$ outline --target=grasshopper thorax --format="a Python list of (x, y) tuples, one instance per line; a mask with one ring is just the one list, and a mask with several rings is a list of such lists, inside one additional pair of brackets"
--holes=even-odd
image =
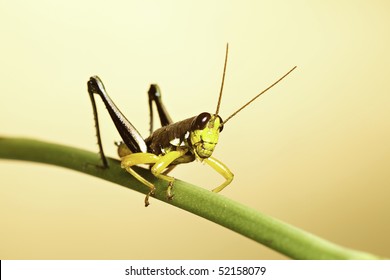
[(191, 126), (190, 139), (191, 144), (194, 148), (194, 152), (197, 158), (207, 158), (211, 156), (217, 143), (218, 143), (219, 135), (223, 128), (223, 122), (220, 116), (216, 114), (202, 113), (193, 119)]

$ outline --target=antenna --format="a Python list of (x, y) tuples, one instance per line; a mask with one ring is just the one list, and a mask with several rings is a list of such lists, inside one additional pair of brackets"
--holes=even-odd
[(224, 84), (226, 69), (227, 65), (228, 53), (228, 42), (226, 45), (225, 61), (224, 64), (222, 80), (221, 85), (218, 101), (215, 115), (218, 115), (219, 110), (221, 101), (222, 95)]
[[(296, 66), (295, 66), (280, 78), (268, 87), (262, 91), (245, 104), (228, 117), (223, 123), (224, 124), (242, 110), (250, 104), (261, 95), (269, 90), (274, 86), (277, 84), (287, 76), (294, 70), (298, 67)], [(219, 108), (219, 102), (218, 104), (217, 111)], [(225, 62), (225, 67), (226, 65), (226, 60)], [(220, 97), (221, 99), (221, 96)]]

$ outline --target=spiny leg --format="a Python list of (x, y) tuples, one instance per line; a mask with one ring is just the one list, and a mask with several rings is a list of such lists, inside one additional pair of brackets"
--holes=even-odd
[(173, 123), (173, 122), (167, 110), (162, 102), (161, 91), (158, 85), (156, 84), (152, 84), (149, 89), (148, 92), (149, 105), (150, 117), (150, 134), (152, 134), (153, 130), (153, 111), (152, 104), (154, 100), (157, 109), (161, 125), (162, 126), (166, 126)]
[(98, 141), (99, 151), (100, 156), (102, 163), (102, 168), (108, 168), (108, 163), (104, 153), (101, 139), (100, 130), (99, 124), (98, 115), (96, 104), (94, 97), (94, 93), (96, 92), (95, 88), (91, 82), (89, 80), (88, 85), (88, 91), (90, 98), (93, 110), (94, 119), (96, 132), (96, 136)]
[[(98, 94), (101, 98), (107, 109), (123, 141), (126, 145), (133, 153), (137, 153), (141, 152), (146, 153), (147, 151), (147, 147), (145, 142), (143, 138), (134, 126), (130, 122), (121, 112), (107, 93), (103, 84), (99, 77), (93, 75), (88, 82), (88, 91), (90, 95), (92, 100), (94, 94)], [(96, 105), (93, 99), (92, 103), (95, 113), (96, 111)], [(100, 139), (100, 133), (98, 133), (98, 139)], [(96, 114), (96, 120), (97, 118), (97, 112)], [(101, 140), (100, 143), (101, 146)]]
[(214, 169), (216, 171), (225, 178), (225, 182), (216, 188), (211, 191), (217, 193), (218, 193), (231, 183), (234, 177), (234, 175), (225, 164), (218, 160), (213, 157), (209, 157), (209, 158), (204, 159), (204, 162)]

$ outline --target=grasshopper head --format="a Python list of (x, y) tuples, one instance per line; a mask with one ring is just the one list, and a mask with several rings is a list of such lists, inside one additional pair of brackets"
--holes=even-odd
[(211, 156), (218, 141), (219, 135), (223, 128), (223, 122), (220, 116), (215, 114), (211, 115), (210, 113), (202, 113), (193, 119), (191, 127), (190, 140), (193, 147), (194, 147), (195, 155), (200, 158), (207, 158)]

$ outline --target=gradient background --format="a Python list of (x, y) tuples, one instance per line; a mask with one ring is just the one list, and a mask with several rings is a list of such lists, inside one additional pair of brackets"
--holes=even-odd
[[(97, 151), (91, 106), (85, 84), (91, 75), (100, 75), (113, 99), (144, 136), (148, 133), (147, 89), (150, 83), (158, 83), (162, 89), (165, 103), (176, 121), (207, 111), (214, 112), (220, 85), (226, 42), (231, 43), (224, 94), (220, 115), (224, 118), (295, 65), (299, 68), (280, 84), (230, 121), (225, 127), (214, 155), (228, 165), (235, 174), (235, 180), (222, 194), (341, 245), (390, 257), (390, 105), (390, 6), (388, 1), (76, 1), (2, 1), (0, 5), (0, 121), (0, 135), (30, 137)], [(283, 256), (233, 232), (191, 214), (152, 199), (150, 208), (144, 209), (143, 195), (95, 178), (61, 168), (32, 163), (0, 160), (0, 259), (279, 259)], [(222, 182), (221, 177), (206, 166), (194, 163), (175, 169), (173, 176), (210, 189)], [(99, 100), (103, 139), (107, 155), (116, 157), (114, 142), (119, 136), (107, 113)]]

